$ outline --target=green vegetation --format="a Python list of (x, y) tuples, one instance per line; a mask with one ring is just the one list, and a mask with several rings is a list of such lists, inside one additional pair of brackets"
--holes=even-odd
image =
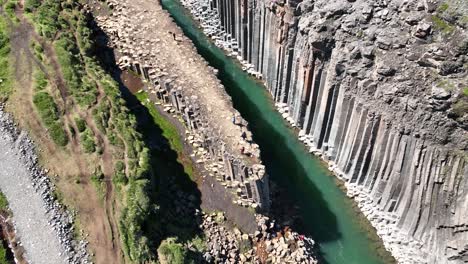
[(192, 179), (194, 179), (194, 169), (191, 159), (184, 158), (183, 149), (183, 142), (178, 132), (176, 127), (168, 120), (162, 116), (154, 105), (147, 103), (148, 99), (148, 95), (145, 91), (141, 91), (136, 94), (137, 99), (145, 105), (153, 119), (154, 123), (159, 126), (162, 131), (163, 136), (168, 139), (171, 149), (177, 152), (178, 156), (178, 161), (184, 166), (184, 170), (187, 175)]
[(11, 79), (12, 71), (11, 66), (9, 62), (10, 52), (9, 35), (7, 29), (6, 22), (4, 18), (0, 16), (0, 101), (4, 101), (7, 100), (13, 89), (12, 82), (12, 77)]
[[(0, 239), (0, 264), (8, 264), (12, 263), (7, 259), (7, 252), (5, 248), (3, 247), (2, 242)], [(8, 202), (5, 196), (0, 191), (0, 211), (8, 211)]]
[(76, 125), (79, 133), (84, 132), (86, 128), (86, 124), (85, 120), (81, 119), (83, 118), (76, 117), (75, 120)]
[(438, 14), (439, 13), (442, 13), (446, 11), (447, 9), (448, 11), (449, 5), (448, 3), (442, 3), (437, 9)]
[(434, 15), (430, 17), (434, 26), (434, 29), (448, 35), (448, 34), (452, 34), (455, 30), (455, 25), (453, 25), (450, 23), (446, 21), (437, 15)]
[(95, 173), (91, 176), (91, 181), (97, 192), (100, 199), (104, 200), (106, 192), (106, 187), (104, 181), (104, 175), (100, 169), (97, 169)]
[(58, 40), (55, 41), (55, 49), (62, 72), (70, 92), (78, 104), (83, 107), (89, 107), (95, 104), (97, 99), (97, 95), (96, 84), (91, 79), (87, 77), (83, 63), (80, 58), (81, 54), (72, 33), (63, 33)]
[(6, 198), (3, 193), (0, 192), (0, 211), (7, 210), (8, 210), (8, 202)]
[[(127, 262), (136, 263), (153, 263), (157, 258), (156, 246), (162, 238), (158, 236), (161, 231), (151, 232), (148, 227), (155, 221), (155, 204), (153, 200), (156, 184), (150, 161), (150, 151), (145, 146), (142, 135), (138, 131), (138, 126), (136, 118), (127, 107), (120, 91), (118, 83), (108, 74), (101, 67), (94, 56), (94, 49), (95, 45), (90, 38), (92, 33), (88, 26), (89, 22), (76, 1), (44, 0), (29, 0), (25, 3), (29, 18), (33, 21), (36, 31), (54, 48), (67, 90), (69, 95), (68, 102), (77, 104), (80, 110), (92, 115), (93, 120), (101, 134), (105, 136), (117, 151), (113, 151), (113, 159), (115, 163), (112, 183), (116, 190), (120, 211), (118, 227), (123, 251)], [(169, 139), (171, 147), (181, 154), (183, 150), (182, 141), (175, 127), (161, 116), (153, 108), (152, 113), (155, 122), (162, 128), (165, 137)], [(100, 154), (93, 132), (81, 118), (74, 118), (80, 137), (80, 141), (85, 152)], [(98, 170), (90, 179), (100, 194), (105, 194), (105, 188), (104, 175)], [(162, 247), (163, 251), (175, 259), (180, 259), (180, 252), (174, 244), (180, 244), (174, 241)], [(197, 248), (201, 248), (205, 245), (201, 238), (196, 238), (192, 242)], [(43, 58), (43, 49), (36, 43), (32, 49)], [(184, 221), (193, 224), (193, 219), (180, 219)], [(193, 175), (191, 166), (185, 166), (189, 172)], [(173, 225), (170, 230), (176, 230), (179, 226)], [(63, 114), (55, 107), (57, 115)], [(79, 113), (70, 113), (76, 117)]]
[(102, 100), (98, 106), (93, 111), (93, 116), (94, 120), (100, 131), (105, 133), (107, 128), (109, 127), (109, 123), (111, 106), (109, 101), (107, 100)]
[(80, 137), (81, 145), (86, 153), (94, 153), (96, 150), (96, 144), (94, 140), (94, 136), (92, 131), (88, 128), (86, 128), (82, 133)]
[(34, 9), (38, 8), (41, 4), (40, 0), (26, 0), (25, 3), (25, 7), (24, 5), (25, 12), (29, 13), (33, 11)]
[(432, 15), (431, 18), (435, 29), (445, 34), (450, 34), (454, 32), (455, 30), (455, 26), (446, 21), (440, 17), (436, 15)]
[(450, 92), (455, 90), (456, 89), (455, 85), (451, 82), (449, 81), (451, 80), (439, 80), (441, 81), (437, 82), (437, 86), (444, 89), (445, 90)]
[(145, 92), (141, 91), (135, 95), (140, 101), (144, 103), (153, 118), (154, 122), (161, 128), (163, 132), (163, 136), (168, 139), (172, 149), (180, 153), (183, 152), (183, 143), (179, 134), (176, 127), (159, 113), (155, 106), (151, 104), (146, 104), (149, 95)]
[(60, 22), (64, 22), (61, 18), (59, 23), (59, 15), (61, 11), (61, 6), (60, 1), (56, 1), (42, 1), (42, 3), (36, 3), (36, 1), (27, 1), (25, 9), (29, 12), (31, 12), (37, 8), (37, 11), (33, 17), (34, 22), (36, 30), (40, 35), (45, 37), (48, 39), (52, 39), (56, 35), (58, 31), (61, 27)]
[(464, 87), (462, 91), (464, 92), (462, 92), (463, 96), (464, 96), (468, 97), (468, 87)]
[(182, 244), (177, 242), (177, 238), (171, 237), (173, 238), (168, 238), (162, 242), (158, 249), (158, 253), (159, 259), (161, 263), (182, 264), (184, 264), (188, 262), (187, 255), (187, 251)]
[(4, 10), (5, 12), (12, 21), (16, 23), (17, 22), (20, 20), (16, 17), (15, 11), (17, 4), (18, 6), (18, 1), (16, 0), (8, 0), (4, 6)]
[(31, 48), (34, 55), (38, 60), (43, 61), (44, 61), (44, 50), (40, 43), (39, 43), (36, 41), (32, 41), (31, 44)]
[(452, 107), (453, 112), (459, 117), (461, 117), (465, 114), (468, 113), (468, 102), (467, 98), (462, 98), (458, 100)]
[(241, 239), (239, 242), (239, 247), (240, 253), (244, 254), (249, 251), (252, 247), (252, 242), (249, 240), (245, 240)]
[(52, 98), (49, 93), (45, 92), (40, 92), (35, 94), (33, 100), (35, 106), (44, 124), (48, 130), (49, 134), (55, 143), (60, 146), (65, 146), (68, 142), (68, 138), (63, 128), (63, 124), (60, 119), (57, 106)]
[(7, 252), (6, 250), (0, 242), (0, 264), (7, 264), (11, 263), (7, 260)]
[(207, 249), (206, 242), (203, 238), (199, 236), (195, 236), (190, 242), (198, 252), (205, 252)]
[[(149, 150), (145, 148), (140, 135), (136, 130), (137, 125), (135, 117), (130, 114), (121, 95), (118, 85), (99, 65), (93, 56), (93, 44), (90, 39), (91, 31), (87, 26), (88, 22), (86, 17), (80, 12), (75, 3), (56, 0), (44, 0), (40, 5), (35, 1), (30, 1), (27, 6), (38, 33), (53, 43), (64, 79), (69, 92), (75, 102), (84, 109), (88, 109), (94, 106), (97, 101), (98, 87), (104, 90), (105, 96), (93, 112), (93, 118), (99, 130), (109, 137), (109, 141), (114, 145), (125, 149), (128, 164), (127, 173), (121, 170), (120, 164), (112, 183), (122, 191), (121, 200), (122, 210), (119, 223), (119, 228), (122, 245), (126, 258), (133, 262), (143, 263), (153, 259), (155, 252), (151, 252), (148, 245), (148, 240), (143, 234), (142, 227), (148, 215), (150, 202), (148, 196), (150, 189), (149, 181), (151, 174), (149, 163)], [(88, 152), (95, 151), (94, 135), (86, 128), (81, 134), (83, 148)], [(101, 186), (102, 178), (95, 175), (92, 179), (96, 186)], [(79, 130), (84, 129), (80, 121), (75, 121)]]
[(34, 75), (35, 85), (35, 89), (36, 91), (40, 91), (44, 90), (47, 86), (48, 84), (48, 80), (45, 74), (42, 70), (37, 70)]

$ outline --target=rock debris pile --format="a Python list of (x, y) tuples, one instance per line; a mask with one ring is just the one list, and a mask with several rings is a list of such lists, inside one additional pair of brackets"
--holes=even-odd
[(313, 240), (303, 236), (286, 228), (282, 229), (267, 217), (259, 215), (257, 217), (258, 230), (253, 234), (243, 234), (239, 229), (235, 228), (232, 231), (224, 225), (225, 221), (225, 215), (221, 212), (208, 214), (203, 214), (203, 221), (201, 226), (204, 231), (207, 238), (208, 249), (204, 256), (205, 260), (209, 262), (222, 263), (301, 263), (308, 264), (317, 263), (314, 255), (311, 250), (314, 244)]
[(4, 112), (4, 107), (0, 104), (0, 168), (0, 188), (7, 198), (13, 215), (13, 223), (17, 234), (25, 251), (25, 258), (30, 263), (46, 264), (79, 263), (90, 263), (85, 241), (74, 241), (73, 236), (73, 217), (56, 199), (53, 194), (54, 187), (49, 178), (46, 171), (39, 167), (33, 141), (24, 132), (17, 129), (9, 114)]
[(398, 0), (384, 1), (355, 0), (317, 1), (250, 0), (242, 1), (212, 0), (185, 0), (181, 1), (200, 22), (204, 30), (216, 43), (242, 62), (246, 71), (263, 79), (280, 112), (291, 125), (300, 129), (299, 138), (313, 152), (329, 162), (331, 168), (345, 183), (350, 197), (354, 197), (363, 212), (376, 228), (386, 247), (401, 263), (459, 263), (468, 261), (468, 188), (467, 150), (468, 106), (468, 46), (467, 1)]

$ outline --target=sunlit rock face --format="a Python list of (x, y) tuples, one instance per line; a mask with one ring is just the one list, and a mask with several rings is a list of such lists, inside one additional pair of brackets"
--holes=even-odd
[(184, 4), (200, 22), (204, 32), (243, 64), (245, 70), (264, 81), (283, 117), (300, 130), (299, 137), (313, 152), (329, 162), (330, 168), (345, 182), (349, 195), (359, 203), (362, 211), (377, 229), (387, 248), (401, 263), (462, 263), (468, 261), (468, 168), (467, 164), (468, 91), (467, 68), (468, 38), (466, 17), (468, 5), (465, 1), (448, 1), (444, 4), (434, 1), (392, 1), (338, 0), (334, 1), (202, 0), (186, 0)]

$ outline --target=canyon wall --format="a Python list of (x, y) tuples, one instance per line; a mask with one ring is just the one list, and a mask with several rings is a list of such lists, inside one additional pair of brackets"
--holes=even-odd
[(300, 130), (299, 139), (330, 164), (330, 169), (345, 182), (349, 196), (354, 197), (383, 240), (386, 248), (402, 263), (463, 263), (468, 261), (468, 173), (467, 158), (468, 98), (467, 59), (468, 48), (467, 23), (468, 6), (467, 2), (452, 0), (445, 3), (426, 1), (355, 1), (213, 0), (188, 0), (182, 2), (200, 22), (204, 32), (231, 55), (241, 61), (245, 70), (264, 81), (279, 110), (287, 121)]

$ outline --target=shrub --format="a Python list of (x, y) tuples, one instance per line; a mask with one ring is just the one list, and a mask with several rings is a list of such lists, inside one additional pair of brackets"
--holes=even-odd
[(18, 18), (16, 17), (15, 10), (18, 3), (16, 0), (10, 0), (5, 4), (4, 8), (5, 12), (10, 18), (11, 19), (16, 22), (18, 21)]
[(51, 137), (56, 144), (60, 146), (64, 146), (68, 144), (68, 138), (65, 131), (64, 132), (63, 125), (62, 126), (61, 122), (55, 122), (49, 126), (49, 133)]
[(205, 252), (207, 250), (206, 241), (202, 238), (203, 237), (197, 236), (191, 240), (192, 245), (193, 245), (198, 252)]
[(167, 240), (163, 240), (157, 251), (159, 259), (162, 264), (166, 263), (177, 264), (183, 264), (187, 262), (187, 251), (182, 244), (177, 242), (177, 238), (172, 237), (170, 238), (165, 239)]
[(86, 129), (82, 134), (80, 138), (82, 147), (86, 153), (94, 153), (96, 150), (96, 144), (94, 140), (94, 137), (92, 133), (89, 129)]
[(115, 170), (118, 172), (123, 172), (125, 170), (125, 166), (124, 162), (119, 160), (119, 161), (116, 162), (115, 166)]
[(116, 173), (113, 178), (113, 180), (112, 178), (114, 184), (121, 184), (126, 185), (128, 183), (128, 179), (124, 173), (120, 172), (116, 172)]
[(41, 4), (40, 0), (26, 0), (25, 3), (25, 12), (29, 13), (32, 12), (40, 6)]
[(86, 127), (86, 122), (82, 118), (76, 117), (75, 120), (76, 125), (78, 130), (80, 133), (85, 131)]
[(99, 197), (102, 199), (104, 199), (105, 198), (106, 188), (104, 181), (105, 176), (104, 175), (100, 169), (96, 169), (98, 170), (91, 176), (91, 181), (94, 186), (95, 187)]
[(149, 216), (150, 202), (147, 191), (149, 185), (149, 181), (145, 179), (145, 180), (129, 180), (125, 209), (122, 212), (119, 226), (122, 236), (121, 236), (125, 252), (132, 261), (145, 263), (144, 262), (150, 259), (150, 252), (147, 243), (147, 239), (142, 232), (142, 226), (148, 216)]

